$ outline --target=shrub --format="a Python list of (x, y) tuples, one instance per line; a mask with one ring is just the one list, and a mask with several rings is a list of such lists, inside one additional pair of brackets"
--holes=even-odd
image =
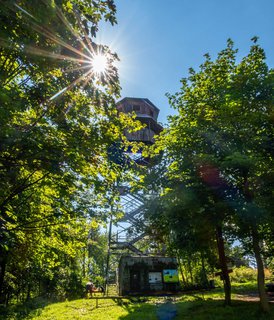
[(256, 281), (257, 277), (257, 270), (249, 267), (247, 267), (241, 266), (243, 267), (234, 268), (232, 273), (231, 274), (231, 280), (235, 282), (242, 283), (251, 282)]
[[(233, 281), (239, 283), (256, 282), (257, 280), (257, 269), (254, 269), (249, 267), (241, 266), (243, 267), (234, 268), (232, 273), (230, 274), (232, 282)], [(273, 275), (269, 269), (265, 269), (265, 279), (266, 281), (270, 281), (273, 279)]]
[(234, 268), (232, 273), (230, 274), (232, 282), (243, 283), (256, 281), (257, 277), (257, 270), (249, 267), (241, 266), (243, 267)]

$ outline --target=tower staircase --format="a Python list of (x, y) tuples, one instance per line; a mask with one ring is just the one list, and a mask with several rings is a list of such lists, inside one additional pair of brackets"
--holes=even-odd
[(125, 213), (123, 217), (116, 223), (116, 233), (112, 235), (111, 240), (111, 250), (114, 251), (128, 250), (128, 251), (138, 255), (146, 255), (146, 253), (139, 248), (136, 247), (135, 244), (146, 237), (146, 232), (144, 232), (145, 223), (144, 222), (143, 212), (145, 207), (144, 204), (144, 199), (142, 195), (138, 194), (131, 194), (130, 193), (122, 195), (122, 205)]

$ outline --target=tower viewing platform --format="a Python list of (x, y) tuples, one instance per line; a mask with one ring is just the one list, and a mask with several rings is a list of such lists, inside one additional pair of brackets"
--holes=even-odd
[(163, 129), (161, 125), (157, 121), (158, 115), (160, 110), (147, 98), (139, 98), (125, 97), (116, 104), (119, 112), (128, 113), (136, 113), (136, 120), (139, 120), (141, 123), (146, 125), (146, 127), (136, 132), (130, 133), (126, 133), (126, 137), (127, 137), (129, 141), (138, 141), (143, 142), (151, 145), (154, 141), (154, 135), (160, 133)]

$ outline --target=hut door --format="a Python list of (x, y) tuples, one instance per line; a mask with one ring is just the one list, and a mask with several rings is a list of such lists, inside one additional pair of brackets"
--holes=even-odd
[(130, 275), (130, 290), (133, 291), (140, 291), (141, 287), (140, 286), (140, 271), (131, 270)]

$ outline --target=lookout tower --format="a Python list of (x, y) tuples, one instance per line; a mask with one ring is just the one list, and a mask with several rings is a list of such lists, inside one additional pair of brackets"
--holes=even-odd
[(163, 129), (161, 125), (157, 121), (158, 115), (160, 110), (147, 98), (139, 98), (125, 97), (117, 103), (117, 108), (119, 112), (128, 113), (136, 113), (136, 120), (138, 120), (147, 126), (141, 130), (137, 132), (130, 133), (126, 133), (126, 136), (129, 141), (136, 141), (143, 142), (149, 144), (154, 143), (154, 135), (160, 133)]
[[(134, 245), (148, 235), (143, 230), (145, 226), (143, 214), (144, 210), (145, 196), (142, 191), (138, 192), (131, 192), (130, 187), (120, 185), (119, 189), (121, 197), (121, 204), (125, 214), (120, 220), (116, 222), (116, 235), (111, 237), (110, 241), (111, 248), (113, 251), (122, 250), (127, 250), (133, 253), (142, 256), (146, 254), (143, 251), (139, 249)], [(126, 132), (125, 135), (129, 141), (142, 142), (148, 144), (154, 144), (154, 136), (160, 133), (163, 129), (161, 125), (156, 122), (160, 111), (148, 98), (139, 98), (125, 97), (116, 104), (118, 111), (124, 113), (129, 114), (135, 112), (137, 120), (146, 125), (145, 128), (133, 133)], [(144, 159), (140, 150), (137, 155), (131, 155), (131, 159), (141, 165), (150, 167), (151, 165), (147, 159)]]
[[(119, 220), (113, 222), (115, 227), (115, 233), (112, 233), (112, 219), (110, 219), (108, 245), (108, 255), (106, 271), (106, 289), (109, 281), (109, 274), (110, 256), (112, 256), (112, 266), (119, 263), (116, 258), (123, 256), (127, 253), (139, 257), (147, 257), (149, 262), (150, 254), (158, 254), (151, 250), (153, 243), (146, 231), (146, 227), (144, 215), (145, 203), (149, 196), (141, 190), (137, 191), (132, 191), (129, 185), (119, 185), (118, 188), (121, 198), (120, 204), (125, 215)], [(146, 126), (142, 129), (134, 133), (125, 132), (125, 136), (129, 141), (140, 142), (150, 145), (154, 143), (154, 136), (159, 134), (163, 129), (157, 120), (160, 111), (148, 98), (139, 98), (125, 97), (116, 104), (117, 110), (122, 113), (129, 114), (136, 113), (136, 119)], [(123, 275), (123, 281), (130, 276), (131, 282), (135, 282), (130, 290), (136, 291), (135, 284), (138, 279), (142, 276), (143, 281), (149, 282), (147, 271), (144, 276), (140, 273), (132, 273), (135, 267), (135, 263), (132, 268), (128, 268)], [(130, 154), (130, 158), (143, 166), (147, 166), (148, 171), (153, 164), (142, 156), (141, 148), (136, 154), (131, 153), (130, 147), (126, 152)], [(149, 269), (157, 273), (157, 278), (159, 274), (158, 269), (153, 266)], [(123, 269), (123, 264), (120, 264), (120, 270)], [(137, 258), (136, 266), (143, 258), (139, 261)], [(141, 291), (145, 288), (138, 287)]]

